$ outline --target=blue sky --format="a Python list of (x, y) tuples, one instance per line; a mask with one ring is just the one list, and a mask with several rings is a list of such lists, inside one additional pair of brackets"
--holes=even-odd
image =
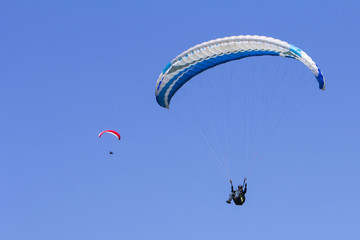
[[(360, 34), (358, 30), (360, 5), (355, 1), (224, 1), (216, 3), (204, 1), (3, 1), (0, 5), (1, 52), (0, 57), (0, 108), (2, 113), (0, 128), (3, 136), (0, 140), (0, 239), (24, 239), (225, 239), (235, 237), (247, 239), (357, 239), (360, 208), (358, 204), (360, 114), (359, 80), (357, 76)], [(168, 62), (183, 51), (196, 44), (219, 37), (254, 34), (274, 37), (296, 45), (309, 54), (319, 65), (327, 80), (327, 91), (313, 94), (300, 108), (287, 112), (284, 120), (280, 122), (249, 177), (249, 188), (245, 205), (241, 207), (225, 204), (230, 187), (228, 181), (199, 146), (204, 146), (193, 132), (181, 104), (189, 100), (183, 92), (173, 99), (174, 109), (166, 110), (157, 105), (154, 93), (157, 77)], [(122, 140), (114, 144), (111, 138), (98, 139), (97, 134), (105, 129), (114, 129), (120, 132)], [(292, 62), (295, 74), (308, 71), (302, 78), (316, 82), (311, 73), (300, 63)], [(228, 67), (220, 67), (205, 74), (199, 81), (210, 76), (215, 80), (227, 72)], [(246, 76), (235, 67), (244, 68), (239, 61), (230, 65), (235, 76)], [(233, 170), (232, 174), (236, 184), (244, 177)], [(109, 144), (117, 154), (108, 155)], [(236, 170), (238, 158), (230, 159)], [(279, 60), (269, 66), (280, 65), (285, 61)]]

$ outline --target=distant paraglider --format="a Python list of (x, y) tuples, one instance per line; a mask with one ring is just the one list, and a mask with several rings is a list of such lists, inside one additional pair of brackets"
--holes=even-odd
[[(108, 133), (114, 136), (119, 140), (121, 139), (121, 137), (119, 133), (113, 130), (104, 130), (106, 131), (101, 131), (103, 132), (99, 133), (98, 137), (100, 138), (104, 133)], [(114, 154), (114, 153), (111, 149), (109, 153), (110, 154)]]

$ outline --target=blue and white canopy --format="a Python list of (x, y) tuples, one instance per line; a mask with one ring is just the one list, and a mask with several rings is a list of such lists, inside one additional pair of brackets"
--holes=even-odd
[(157, 103), (163, 107), (168, 108), (172, 97), (186, 82), (196, 75), (208, 69), (223, 63), (252, 56), (261, 56), (266, 55), (287, 57), (299, 60), (307, 66), (314, 74), (319, 84), (320, 89), (325, 90), (325, 81), (322, 73), (315, 63), (305, 52), (293, 45), (283, 41), (269, 37), (252, 35), (241, 36), (237, 36), (221, 38), (203, 43), (195, 46), (189, 49), (178, 56), (165, 66), (157, 81), (155, 91)]

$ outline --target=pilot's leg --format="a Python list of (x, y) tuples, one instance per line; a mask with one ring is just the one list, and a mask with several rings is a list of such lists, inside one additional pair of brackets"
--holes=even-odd
[(230, 195), (229, 193), (229, 199), (226, 201), (229, 205), (231, 203), (231, 199), (232, 200), (234, 195), (233, 194), (232, 192)]

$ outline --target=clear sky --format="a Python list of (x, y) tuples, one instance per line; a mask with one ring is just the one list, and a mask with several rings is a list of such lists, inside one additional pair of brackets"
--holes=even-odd
[[(231, 239), (359, 239), (359, 187), (360, 85), (358, 74), (360, 6), (358, 1), (87, 1), (32, 1), (2, 0), (0, 4), (0, 108), (1, 112), (0, 165), (0, 239), (8, 240), (27, 239), (46, 240), (68, 239)], [(167, 63), (183, 51), (199, 43), (221, 37), (247, 34), (270, 36), (292, 43), (307, 52), (321, 68), (326, 78), (327, 88), (325, 92), (317, 91), (297, 111), (288, 111), (283, 121), (279, 123), (248, 178), (249, 186), (245, 205), (239, 207), (225, 203), (229, 192), (229, 181), (199, 146), (206, 146), (189, 129), (181, 104), (186, 95), (182, 93), (173, 99), (173, 109), (163, 109), (156, 103), (154, 91), (157, 78)], [(307, 72), (301, 77), (313, 81), (316, 90), (316, 81), (309, 70), (300, 63), (290, 60), (295, 74)], [(123, 138), (114, 144), (111, 138), (98, 139), (98, 133), (106, 129), (117, 129)], [(215, 81), (230, 67), (221, 67), (206, 74)], [(235, 76), (242, 76), (243, 65), (239, 61), (230, 65)], [(235, 185), (245, 176), (232, 170)], [(241, 156), (229, 158), (230, 166), (236, 166)], [(115, 154), (109, 156), (107, 144), (111, 144)], [(281, 72), (283, 60), (274, 60)], [(257, 62), (244, 60), (244, 64)]]

